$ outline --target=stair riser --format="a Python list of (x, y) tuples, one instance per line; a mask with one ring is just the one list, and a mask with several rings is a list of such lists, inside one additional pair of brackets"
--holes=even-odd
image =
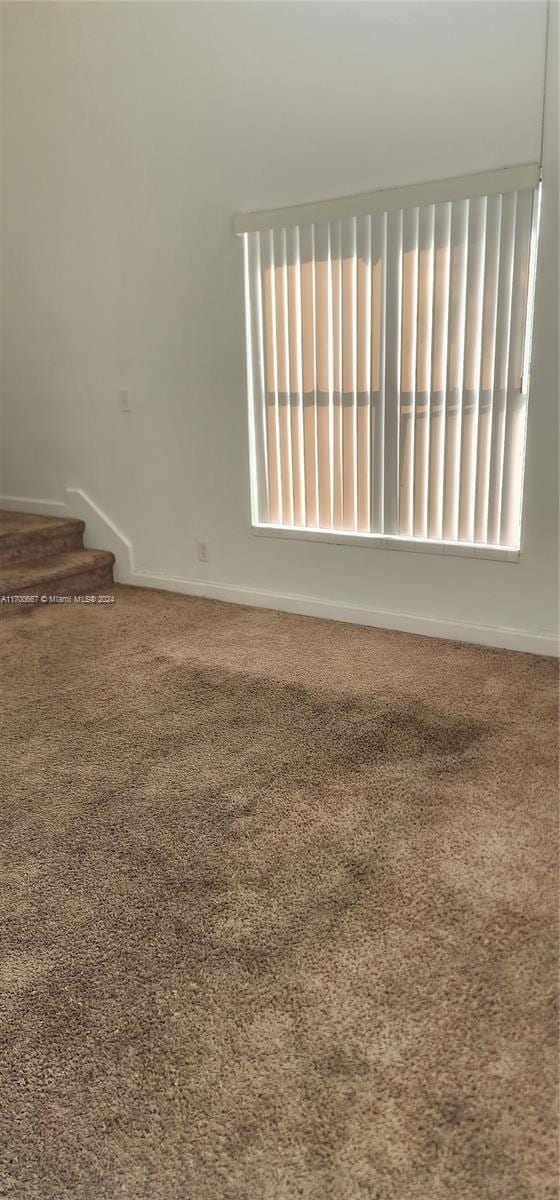
[(68, 551), (75, 551), (83, 548), (83, 532), (79, 529), (70, 529), (55, 536), (44, 536), (22, 535), (8, 545), (0, 545), (0, 567), (11, 565), (21, 562), (39, 561), (50, 556)]
[[(78, 573), (59, 581), (51, 580), (47, 583), (26, 588), (18, 588), (13, 591), (1, 593), (4, 595), (31, 596), (64, 596), (85, 595), (95, 591), (105, 589), (110, 592), (113, 586), (113, 578), (112, 569), (103, 568), (98, 570)], [(27, 602), (4, 602), (0, 600), (0, 615), (21, 611), (29, 611), (40, 609), (44, 606), (40, 599), (33, 603)]]

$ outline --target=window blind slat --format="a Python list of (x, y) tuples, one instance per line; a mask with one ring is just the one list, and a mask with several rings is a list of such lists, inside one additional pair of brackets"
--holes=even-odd
[(434, 244), (435, 212), (434, 205), (421, 210), (419, 216), (418, 285), (417, 350), (415, 396), (414, 473), (414, 514), (413, 531), (415, 536), (426, 538), (428, 534), (428, 498), (430, 431), (430, 402), (433, 342), (434, 268)]
[(270, 519), (272, 523), (281, 523), (283, 518), (281, 490), (278, 408), (277, 356), (276, 333), (276, 292), (274, 275), (273, 236), (272, 232), (261, 235), (260, 248), (263, 271), (263, 303), (265, 322), (265, 360), (269, 493)]
[(385, 418), (385, 485), (384, 490), (385, 534), (394, 535), (399, 534), (399, 439), (401, 328), (402, 290), (402, 257), (403, 215), (401, 211), (388, 214), (387, 221), (386, 308), (386, 395)]
[(261, 283), (260, 236), (254, 233), (244, 241), (244, 274), (246, 294), (251, 298), (246, 310), (247, 364), (248, 370), (250, 451), (256, 494), (252, 497), (253, 516), (264, 514), (264, 520), (270, 519), (268, 469), (267, 414), (264, 364), (263, 325)]
[(501, 512), (505, 418), (512, 295), (517, 195), (513, 193), (503, 197), (500, 242), (500, 257), (496, 327), (496, 347), (492, 404), (492, 419), (488, 495), (488, 516), (486, 540), (488, 544), (495, 545), (499, 543)]
[(451, 269), (447, 388), (446, 403), (444, 492), (443, 515), (443, 538), (454, 541), (458, 540), (460, 461), (463, 375), (464, 361), (469, 210), (469, 200), (453, 205), (451, 235)]
[(523, 359), (525, 323), (527, 315), (527, 302), (533, 193), (525, 191), (518, 193), (517, 204), (513, 274), (516, 285), (513, 291), (512, 302), (505, 421), (500, 534), (500, 544), (513, 545), (518, 541), (521, 493), (523, 447), (525, 434), (526, 396), (523, 392)]
[(371, 405), (370, 464), (372, 476), (371, 491), (371, 509), (370, 530), (380, 535), (384, 530), (384, 475), (385, 453), (385, 357), (386, 335), (386, 271), (387, 219), (385, 214), (372, 216), (371, 239), (372, 272), (371, 289), (371, 351), (370, 366), (371, 376), (370, 385)]
[(428, 488), (428, 537), (441, 540), (443, 534), (443, 517), (445, 438), (445, 413), (451, 266), (450, 262), (451, 204), (436, 206), (434, 226), (434, 244), (435, 248), (432, 368), (430, 398), (430, 476)]
[(316, 362), (315, 341), (315, 282), (314, 259), (314, 231), (312, 227), (301, 227), (301, 302), (302, 324), (303, 369), (304, 454), (305, 458), (305, 493), (307, 522), (310, 527), (318, 527), (317, 431), (316, 422), (316, 383), (315, 366)]
[(290, 405), (290, 369), (289, 358), (287, 272), (285, 230), (276, 230), (273, 235), (273, 262), (275, 286), (277, 387), (280, 473), (283, 524), (294, 524), (292, 453)]
[(352, 219), (342, 224), (342, 292), (343, 326), (342, 336), (343, 412), (343, 513), (344, 529), (356, 529), (357, 484), (356, 460), (357, 404), (356, 342), (357, 338), (356, 303), (357, 280), (356, 241), (356, 221)]
[(474, 538), (476, 542), (484, 543), (487, 535), (493, 401), (499, 273), (500, 259), (500, 239), (502, 204), (502, 196), (488, 197), (486, 227), (484, 294), (482, 321), (481, 368), (479, 387), (479, 414), (476, 477)]
[(357, 478), (357, 528), (362, 532), (370, 532), (371, 486), (371, 312), (372, 286), (371, 251), (371, 218), (367, 216), (358, 219), (356, 234), (357, 280)]
[(329, 227), (325, 224), (315, 226), (315, 281), (316, 303), (316, 396), (318, 499), (319, 523), (322, 528), (331, 528), (332, 519), (331, 470), (331, 426), (330, 413), (332, 390), (331, 333), (330, 324), (330, 272)]
[(331, 224), (332, 295), (333, 363), (333, 528), (344, 529), (343, 502), (343, 422), (342, 399), (342, 329), (343, 323), (342, 300), (342, 238), (340, 220)]
[(414, 473), (415, 393), (418, 284), (418, 208), (403, 213), (402, 301), (401, 389), (400, 394), (399, 473), (399, 531), (402, 536), (411, 537), (413, 531)]
[(469, 239), (467, 273), (467, 285), (461, 429), (461, 450), (459, 484), (459, 512), (458, 535), (460, 541), (472, 542), (474, 535), (475, 503), (475, 486), (479, 408), (480, 365), (481, 357), (484, 272), (486, 241), (486, 198), (480, 198), (470, 202), (469, 221)]
[(299, 229), (286, 230), (286, 245), (288, 284), (287, 294), (290, 379), (290, 397), (294, 522), (298, 526), (306, 526), (305, 500), (305, 470), (303, 424), (302, 334), (301, 319), (301, 275), (299, 245)]

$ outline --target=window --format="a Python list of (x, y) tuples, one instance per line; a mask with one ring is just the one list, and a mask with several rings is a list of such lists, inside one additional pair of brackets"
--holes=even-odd
[(252, 512), (253, 525), (272, 531), (303, 531), (353, 540), (416, 541), (511, 550), (519, 547), (530, 340), (540, 188), (538, 167), (528, 166), (462, 179), (235, 218), (234, 228), (244, 241)]

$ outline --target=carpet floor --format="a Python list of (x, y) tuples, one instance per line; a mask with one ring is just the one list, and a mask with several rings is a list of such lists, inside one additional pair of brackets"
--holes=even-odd
[(3, 724), (1, 923), (0, 1196), (16, 1200), (542, 1200), (556, 1197), (557, 707), (557, 670), (554, 660), (116, 586), (114, 606), (71, 604), (8, 617), (0, 623)]

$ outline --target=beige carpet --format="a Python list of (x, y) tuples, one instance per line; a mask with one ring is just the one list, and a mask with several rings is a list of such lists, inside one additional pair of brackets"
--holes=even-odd
[(47, 607), (0, 623), (5, 778), (2, 782), (2, 1012), (0, 1196), (20, 1200), (545, 1200), (557, 1196), (555, 1119), (557, 890), (556, 667), (550, 660), (138, 590), (117, 588), (115, 606)]

